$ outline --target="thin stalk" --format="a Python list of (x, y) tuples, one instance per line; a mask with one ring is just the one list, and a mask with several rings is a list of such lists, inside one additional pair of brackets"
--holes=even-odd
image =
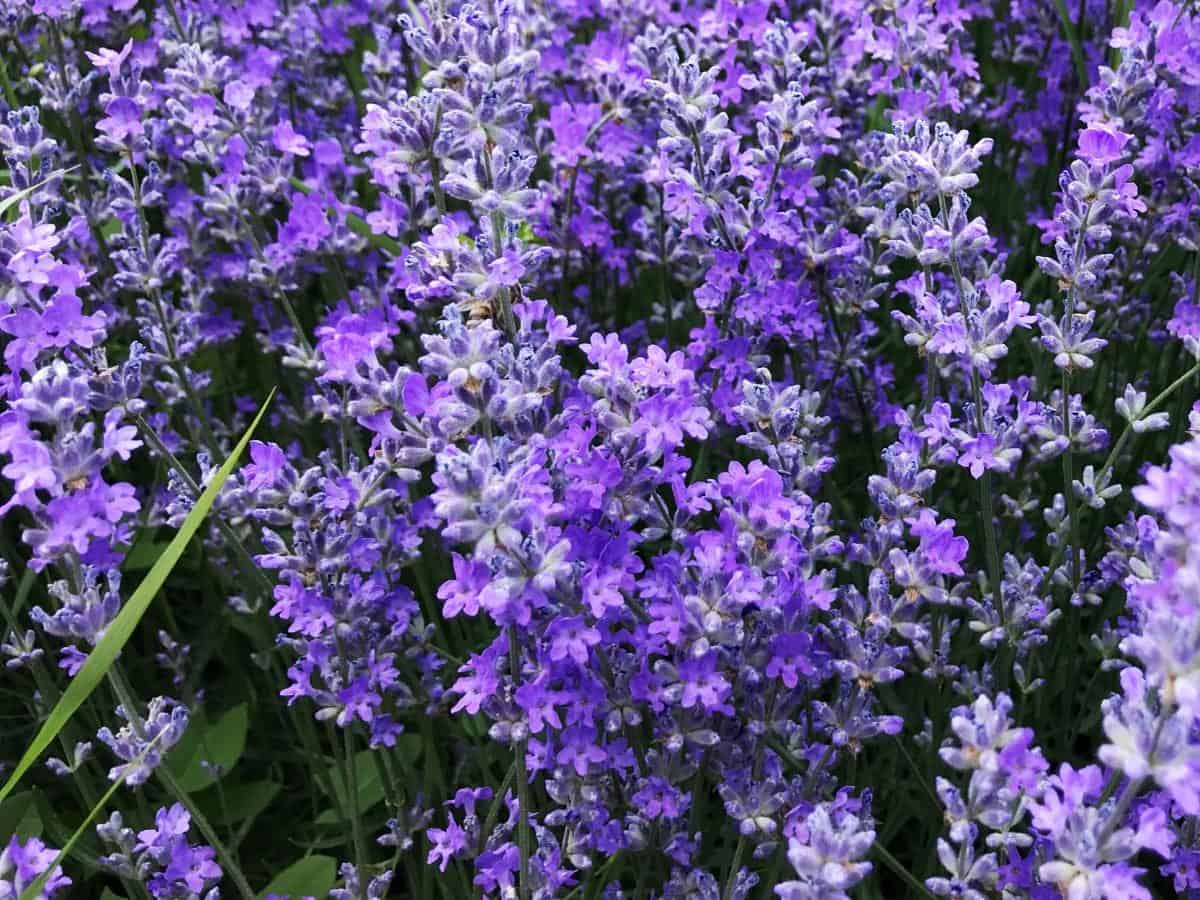
[[(1102, 848), (1111, 834), (1121, 825), (1133, 801), (1147, 780), (1147, 775), (1129, 781), (1097, 837), (1095, 846)], [(1170, 708), (1165, 705), (1159, 714), (1151, 746), (1147, 755), (1147, 762), (1153, 763), (1158, 744), (1163, 730), (1169, 717)]]
[(0, 88), (2, 88), (5, 99), (11, 109), (15, 110), (20, 108), (20, 104), (9, 76), (4, 55), (0, 55)]
[[(235, 532), (219, 515), (214, 522), (235, 555), (241, 558), (251, 576), (257, 581), (264, 597), (271, 597), (274, 587), (273, 582), (260, 568)], [(195, 496), (199, 496), (202, 490), (185, 467), (162, 442), (158, 435), (140, 415), (135, 415), (135, 422), (140, 434), (182, 479), (187, 487)]]
[(498, 820), (500, 811), (504, 804), (504, 797), (511, 786), (517, 774), (517, 764), (515, 760), (508, 770), (503, 782), (494, 796), (495, 797), (484, 821), (480, 834), (479, 852), (483, 852), (487, 839)]
[[(30, 669), (39, 693), (53, 707), (60, 695), (41, 658), (33, 659)], [(101, 795), (92, 783), (84, 767), (74, 772), (70, 782), (79, 794), (86, 808), (91, 809), (97, 805)], [(56, 736), (65, 760), (71, 760), (73, 751), (72, 740), (64, 729)], [(17, 634), (17, 620), (7, 603), (0, 602), (0, 614), (11, 631)], [(122, 877), (122, 884), (140, 897), (148, 900), (149, 894), (143, 884), (139, 881)], [(36, 712), (30, 702), (27, 706), (33, 716)], [(73, 727), (77, 723), (71, 722), (67, 724)]]
[(1054, 0), (1054, 4), (1060, 18), (1065, 36), (1069, 44), (1073, 63), (1079, 82), (1081, 91), (1086, 89), (1088, 85), (1088, 75), (1086, 62), (1080, 40), (1077, 33), (1076, 26), (1067, 9), (1064, 0)]
[(1072, 585), (1072, 597), (1078, 592), (1080, 580), (1080, 553), (1079, 524), (1073, 485), (1073, 462), (1072, 429), (1070, 406), (1070, 368), (1063, 368), (1062, 380), (1061, 414), (1067, 445), (1062, 458), (1064, 485), (1064, 493), (1069, 524), (1069, 535), (1071, 555), (1070, 566)]
[[(95, 219), (93, 209), (94, 202), (90, 179), (90, 168), (84, 136), (87, 132), (78, 110), (72, 107), (66, 114), (67, 138), (78, 158), (81, 169), (80, 183), (85, 207), (85, 217), (101, 257), (108, 269), (114, 268), (104, 235)], [(60, 84), (65, 98), (68, 93), (66, 58), (64, 46), (59, 28), (51, 18), (50, 23), (50, 33), (55, 53)]]
[[(510, 341), (515, 340), (517, 330), (515, 317), (512, 310), (511, 293), (508, 286), (502, 285), (497, 293), (499, 304), (499, 321), (502, 329)], [(493, 242), (493, 253), (498, 257), (502, 254), (504, 245), (503, 234), (503, 215), (498, 211), (493, 211), (489, 216), (491, 225)], [(482, 153), (482, 158), (487, 188), (491, 189), (494, 185), (494, 176), (492, 171), (490, 151), (486, 146)]]
[[(1151, 402), (1145, 407), (1138, 421), (1157, 411), (1176, 391), (1200, 373), (1200, 362), (1197, 362), (1168, 386)], [(1134, 434), (1134, 422), (1128, 422), (1113, 447), (1097, 475), (1096, 482), (1101, 483), (1114, 468), (1124, 448)], [(1047, 578), (1055, 570), (1062, 559), (1064, 551), (1061, 543), (1053, 555), (1047, 568)], [(1081, 517), (1087, 507), (1078, 510)]]
[(746, 836), (739, 836), (722, 894), (722, 900), (732, 900), (738, 874), (741, 868), (741, 862), (747, 846)]
[[(430, 163), (431, 185), (436, 207), (438, 211), (440, 220), (445, 217), (447, 209), (445, 198), (441, 183), (441, 162), (430, 145)], [(442, 106), (439, 102), (436, 112), (433, 133), (435, 137), (440, 133), (443, 111)]]
[(671, 352), (673, 348), (673, 336), (674, 315), (673, 302), (669, 286), (669, 275), (666, 250), (665, 193), (663, 187), (658, 185), (659, 213), (657, 224), (657, 230), (661, 287), (661, 292), (665, 313), (665, 324), (667, 352)]
[[(1001, 624), (1007, 634), (1008, 619), (1002, 591), (1000, 558), (994, 520), (991, 475), (991, 469), (985, 469), (980, 480), (980, 514), (985, 543), (988, 572), (994, 602)], [(972, 360), (971, 365), (971, 388), (975, 413), (977, 434), (982, 434), (985, 430), (982, 395), (979, 371)], [(952, 251), (949, 255), (959, 307), (965, 324), (969, 319), (963, 288), (964, 281), (956, 253)], [(951, 227), (944, 196), (939, 191), (938, 198), (943, 227), (949, 231)]]
[[(160, 289), (155, 285), (148, 290), (158, 318), (168, 356), (168, 363), (175, 372), (187, 400), (202, 427), (199, 436), (212, 453), (220, 455), (220, 448), (215, 441), (213, 423), (191, 384), (182, 361), (179, 357), (172, 328), (168, 322)], [(140, 242), (148, 266), (150, 261), (149, 225), (144, 206), (141, 183), (132, 149), (127, 152), (135, 206), (137, 210)]]
[(927, 887), (902, 865), (879, 841), (872, 844), (872, 850), (881, 860), (884, 864), (921, 896), (933, 900), (937, 900)]
[[(519, 896), (520, 900), (529, 900), (530, 896), (529, 865), (531, 842), (529, 815), (530, 794), (526, 761), (526, 740), (522, 739), (516, 742), (516, 772), (519, 810), (518, 829), (518, 838), (520, 869)], [(515, 629), (510, 626), (508, 631), (511, 676), (515, 685), (519, 677), (520, 669), (520, 649)]]
[(365, 877), (365, 868), (367, 856), (365, 836), (363, 832), (358, 802), (359, 788), (351, 731), (348, 723), (342, 730), (343, 736), (343, 763), (345, 767), (347, 796), (352, 816), (351, 826), (358, 880), (360, 900), (366, 900), (367, 881)]

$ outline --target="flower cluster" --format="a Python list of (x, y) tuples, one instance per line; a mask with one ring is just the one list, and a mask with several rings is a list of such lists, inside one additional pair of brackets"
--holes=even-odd
[[(755, 900), (895, 896), (1099, 900), (1200, 891), (1200, 13), (1182, 0), (959, 2), (955, 0), (543, 0), (343, 0), (13, 0), (0, 13), (0, 555), (9, 760), (44, 720), (61, 727), (25, 794), (3, 790), (0, 817), (15, 830), (0, 862), (0, 890), (16, 896), (56, 858), (34, 833), (103, 809), (105, 823), (65, 863), (81, 889), (140, 898), (443, 897)], [(69, 723), (48, 714), (86, 659), (117, 636), (125, 642)], [(215, 500), (185, 553), (162, 555), (209, 485)], [(118, 616), (142, 579), (161, 590), (129, 637)], [(228, 477), (222, 467), (254, 420), (261, 423)], [(71, 883), (57, 868), (43, 894)]]

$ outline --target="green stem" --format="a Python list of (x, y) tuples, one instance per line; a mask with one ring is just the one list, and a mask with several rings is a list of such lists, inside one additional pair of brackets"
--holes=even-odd
[[(1180, 388), (1192, 378), (1200, 373), (1200, 362), (1196, 362), (1189, 370), (1179, 377), (1166, 388), (1150, 403), (1145, 408), (1137, 421), (1144, 419), (1157, 410)], [(1095, 478), (1097, 483), (1102, 483), (1115, 466), (1122, 451), (1134, 433), (1134, 422), (1128, 422)], [(1060, 563), (1064, 554), (1064, 546), (1060, 543), (1052, 556), (1047, 569), (1047, 578), (1051, 575)], [(1078, 511), (1081, 515), (1085, 511), (1086, 507)]]
[(741, 867), (741, 862), (747, 846), (746, 836), (740, 836), (733, 855), (722, 896), (722, 900), (732, 900), (733, 894)]
[(503, 782), (496, 793), (480, 833), (479, 842), (479, 853), (485, 848), (487, 839), (498, 820), (499, 814), (504, 804), (504, 797), (515, 779), (517, 771), (517, 764), (515, 760), (508, 770)]
[[(991, 475), (991, 469), (985, 469), (980, 480), (980, 514), (985, 543), (988, 572), (994, 604), (1002, 626), (1007, 634), (1008, 619), (1002, 591), (1000, 558), (994, 520)], [(971, 381), (972, 398), (975, 409), (976, 433), (981, 435), (985, 430), (982, 395), (979, 370), (971, 360)], [(952, 250), (949, 256), (959, 308), (965, 324), (970, 320), (963, 288), (964, 280), (956, 253)], [(939, 192), (938, 196), (940, 215), (943, 227), (950, 231), (951, 226), (944, 196)]]
[(872, 846), (872, 850), (881, 860), (884, 864), (921, 896), (932, 900), (936, 900), (933, 894), (927, 889), (925, 885), (910, 872), (879, 842), (875, 842)]
[(1080, 580), (1080, 562), (1079, 557), (1081, 549), (1079, 538), (1079, 524), (1073, 485), (1073, 445), (1070, 405), (1070, 370), (1064, 367), (1062, 375), (1061, 415), (1067, 444), (1063, 457), (1064, 494), (1069, 525), (1070, 553), (1070, 568), (1072, 584), (1072, 599), (1078, 591)]
[(356, 866), (358, 872), (359, 900), (366, 900), (367, 883), (365, 867), (367, 858), (366, 843), (362, 827), (359, 805), (359, 789), (353, 744), (349, 723), (342, 727), (343, 747), (343, 760), (348, 800), (352, 817), (351, 824)]
[[(515, 756), (519, 811), (518, 828), (518, 839), (520, 866), (519, 900), (529, 900), (530, 895), (529, 866), (531, 843), (529, 816), (530, 795), (526, 759), (526, 739), (516, 741)], [(520, 677), (520, 647), (515, 629), (510, 626), (508, 634), (510, 659), (510, 673), (515, 687)]]
[(9, 76), (4, 56), (0, 54), (0, 87), (2, 87), (5, 99), (11, 109), (16, 110), (20, 108), (20, 104)]

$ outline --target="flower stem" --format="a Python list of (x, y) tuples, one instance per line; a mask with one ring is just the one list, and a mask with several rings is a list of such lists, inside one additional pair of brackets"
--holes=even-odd
[[(520, 900), (530, 900), (529, 865), (531, 846), (531, 838), (529, 820), (530, 793), (526, 760), (526, 739), (520, 739), (515, 746), (515, 760), (519, 810), (518, 827), (518, 840), (520, 867), (519, 896)], [(520, 649), (515, 628), (510, 625), (508, 633), (510, 660), (510, 673), (515, 687), (519, 677), (520, 667)]]
[(1067, 444), (1063, 457), (1064, 494), (1069, 524), (1070, 568), (1072, 584), (1072, 599), (1078, 591), (1080, 582), (1080, 564), (1079, 555), (1081, 551), (1079, 536), (1079, 525), (1073, 486), (1073, 444), (1070, 405), (1070, 370), (1064, 367), (1062, 377), (1061, 415)]
[(735, 848), (724, 888), (722, 892), (722, 900), (732, 900), (733, 894), (741, 867), (741, 863), (747, 844), (746, 836), (741, 835)]

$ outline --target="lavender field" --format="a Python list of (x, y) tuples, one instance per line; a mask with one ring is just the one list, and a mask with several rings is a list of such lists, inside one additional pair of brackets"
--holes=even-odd
[(1200, 4), (1182, 0), (0, 0), (0, 900), (383, 900), (929, 900), (1141, 900), (1200, 897)]

